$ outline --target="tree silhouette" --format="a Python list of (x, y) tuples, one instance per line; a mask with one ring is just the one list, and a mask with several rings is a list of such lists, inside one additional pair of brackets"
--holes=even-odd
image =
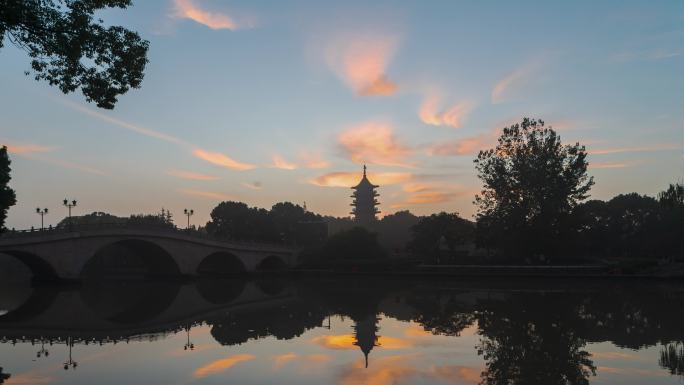
[(662, 368), (666, 369), (673, 375), (684, 376), (684, 347), (680, 341), (676, 343), (672, 343), (665, 346), (661, 349), (659, 360), (659, 364)]
[(475, 228), (473, 223), (458, 216), (458, 213), (450, 213), (442, 212), (438, 214), (433, 214), (427, 217), (422, 217), (416, 225), (412, 227), (413, 238), (409, 246), (412, 250), (432, 259), (438, 258), (442, 244), (443, 239), (449, 249), (452, 253), (458, 245), (464, 244), (468, 241), (472, 240)]
[(480, 243), (499, 248), (512, 255), (548, 255), (554, 253), (571, 211), (579, 202), (587, 198), (594, 179), (587, 175), (587, 151), (578, 143), (571, 145), (562, 145), (560, 137), (551, 127), (546, 128), (543, 121), (525, 118), (521, 123), (504, 128), (495, 148), (479, 152), (474, 162), (483, 186), (481, 193), (476, 195), (475, 202), (478, 207), (478, 226)]
[(684, 184), (677, 183), (675, 184), (670, 184), (667, 190), (659, 193), (658, 196), (660, 203), (667, 207), (672, 208), (684, 208)]
[(137, 33), (118, 26), (103, 27), (103, 20), (93, 20), (95, 12), (105, 8), (125, 8), (131, 5), (132, 0), (2, 0), (0, 4), (0, 49), (5, 38), (15, 46), (26, 51), (31, 60), (31, 68), (37, 80), (45, 80), (66, 94), (80, 88), (87, 101), (96, 103), (99, 108), (112, 109), (117, 101), (117, 96), (125, 93), (131, 88), (139, 88), (144, 76), (149, 42), (142, 39)]
[(5, 383), (3, 382), (11, 377), (11, 374), (3, 373), (3, 369), (4, 368), (0, 367), (0, 384)]
[(11, 167), (10, 169), (11, 162), (8, 155), (7, 146), (0, 147), (0, 232), (3, 231), (8, 209), (16, 203), (16, 196), (14, 190), (9, 187), (8, 184), (11, 179)]

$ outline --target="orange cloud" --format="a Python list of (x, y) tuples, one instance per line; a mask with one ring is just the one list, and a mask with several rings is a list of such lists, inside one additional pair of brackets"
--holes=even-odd
[[(315, 337), (311, 340), (313, 343), (328, 349), (339, 350), (359, 349), (355, 344), (356, 340), (355, 335), (347, 334), (345, 335), (324, 335)], [(409, 341), (398, 338), (385, 336), (379, 336), (377, 340), (378, 345), (385, 349), (391, 350), (407, 348), (413, 346)]]
[(324, 354), (311, 354), (304, 357), (304, 360), (308, 362), (318, 364), (332, 361), (332, 357), (328, 355)]
[(412, 150), (408, 147), (400, 143), (394, 134), (392, 127), (386, 123), (376, 122), (368, 122), (352, 127), (341, 133), (338, 137), (338, 141), (340, 145), (352, 161), (358, 164), (365, 163), (393, 166), (400, 166), (407, 167), (411, 164), (405, 159), (412, 154)]
[(427, 147), (427, 151), (428, 155), (450, 156), (475, 155), (481, 150), (485, 150), (494, 146), (499, 135), (499, 130), (495, 130), (488, 133), (481, 134), (474, 136), (461, 139), (447, 141), (433, 144)]
[(636, 356), (632, 354), (623, 352), (593, 352), (591, 354), (592, 358), (598, 359), (615, 360), (629, 360), (636, 359)]
[(439, 111), (440, 98), (435, 95), (431, 95), (425, 99), (420, 108), (419, 115), (422, 121), (426, 124), (437, 126), (449, 126), (455, 128), (460, 128), (462, 123), (473, 108), (473, 104), (470, 102), (462, 102), (454, 105), (445, 111)]
[(378, 95), (385, 96), (394, 94), (398, 88), (396, 84), (387, 78), (386, 69), (397, 47), (397, 38), (368, 34), (340, 36), (332, 41), (327, 51), (327, 59), (330, 66), (344, 82), (360, 96), (369, 96)]
[(208, 162), (218, 166), (224, 167), (229, 169), (240, 170), (247, 170), (257, 168), (254, 164), (242, 163), (231, 158), (221, 153), (215, 152), (206, 151), (202, 149), (193, 149), (193, 155)]
[(287, 161), (279, 155), (278, 156), (277, 154), (272, 156), (273, 163), (272, 167), (280, 169), (289, 170), (293, 170), (298, 168), (296, 164)]
[(210, 363), (198, 369), (193, 373), (193, 377), (197, 379), (216, 374), (227, 370), (239, 363), (249, 361), (257, 358), (253, 355), (249, 354), (237, 354), (226, 358), (217, 360)]
[(198, 173), (188, 171), (176, 170), (170, 170), (166, 173), (169, 175), (184, 179), (192, 180), (205, 181), (211, 181), (220, 179), (219, 177)]
[(356, 338), (350, 334), (345, 335), (326, 335), (314, 337), (310, 342), (328, 349), (341, 350), (357, 349), (359, 348), (353, 344), (356, 342)]
[(219, 200), (223, 201), (228, 200), (235, 200), (236, 198), (230, 195), (218, 192), (205, 191), (197, 190), (183, 189), (179, 189), (178, 192), (185, 195), (194, 196)]
[(26, 154), (37, 153), (50, 152), (56, 149), (55, 147), (33, 144), (6, 144), (8, 152), (14, 154)]
[(213, 29), (225, 29), (234, 30), (238, 28), (237, 23), (229, 16), (225, 14), (216, 12), (211, 12), (204, 10), (197, 6), (193, 0), (175, 0), (176, 16), (180, 18), (185, 18), (189, 19)]
[[(362, 174), (358, 172), (335, 172), (331, 173), (325, 174), (308, 181), (312, 184), (323, 187), (351, 187), (356, 185), (362, 179)], [(382, 186), (402, 183), (406, 182), (412, 178), (412, 174), (408, 173), (395, 173), (391, 172), (383, 173), (374, 173), (368, 173), (368, 177), (371, 182)]]
[(343, 385), (391, 385), (403, 383), (415, 383), (414, 378), (427, 379), (427, 382), (444, 382), (458, 384), (479, 384), (481, 370), (473, 367), (457, 366), (434, 366), (424, 369), (416, 367), (414, 360), (415, 356), (388, 356), (370, 360), (369, 367), (365, 368), (364, 360), (357, 360), (348, 369), (343, 371), (338, 384)]
[(422, 204), (441, 203), (450, 201), (464, 194), (456, 192), (432, 191), (424, 191), (418, 193), (412, 194), (406, 201), (407, 204)]
[(284, 365), (289, 362), (298, 358), (298, 354), (291, 352), (287, 353), (285, 353), (274, 357), (274, 368), (277, 369), (281, 368)]

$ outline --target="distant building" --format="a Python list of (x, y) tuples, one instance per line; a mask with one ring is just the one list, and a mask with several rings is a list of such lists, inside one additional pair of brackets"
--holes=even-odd
[(374, 223), (376, 220), (376, 216), (380, 211), (375, 207), (380, 204), (376, 198), (380, 195), (374, 190), (380, 186), (374, 185), (368, 180), (366, 173), (366, 167), (364, 164), (363, 171), (363, 176), (360, 182), (351, 189), (355, 190), (351, 196), (353, 199), (351, 206), (353, 206), (352, 214), (356, 222), (362, 225), (368, 225)]

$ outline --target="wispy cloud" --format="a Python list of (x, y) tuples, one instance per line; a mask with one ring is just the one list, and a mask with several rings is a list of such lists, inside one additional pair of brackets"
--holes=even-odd
[(6, 144), (8, 152), (14, 154), (23, 154), (42, 153), (54, 151), (56, 147), (40, 145), (36, 144)]
[(73, 109), (90, 116), (128, 130), (142, 135), (180, 145), (190, 146), (190, 144), (181, 139), (171, 135), (134, 124), (115, 118), (106, 114), (64, 99), (56, 99), (61, 103)]
[(360, 96), (371, 96), (378, 95), (385, 96), (394, 94), (398, 87), (394, 82), (388, 79), (386, 72), (388, 65), (396, 50), (399, 41), (396, 37), (386, 36), (371, 33), (365, 34), (342, 34), (331, 40), (326, 53), (328, 64), (341, 79)]
[(261, 182), (256, 181), (251, 183), (245, 182), (241, 183), (242, 186), (253, 190), (260, 190), (262, 189), (262, 185)]
[(460, 128), (467, 116), (472, 110), (474, 106), (473, 102), (466, 101), (455, 104), (445, 110), (441, 110), (440, 108), (441, 99), (436, 95), (429, 95), (423, 102), (419, 111), (419, 116), (424, 123), (427, 124), (437, 126), (449, 126), (455, 128)]
[(645, 146), (627, 147), (604, 148), (604, 149), (589, 150), (589, 153), (593, 155), (602, 155), (611, 154), (626, 153), (649, 152), (654, 152), (674, 150), (678, 150), (682, 148), (682, 144), (669, 144), (665, 143), (663, 144), (658, 144)]
[(277, 154), (276, 154), (272, 156), (272, 167), (275, 168), (287, 170), (294, 170), (298, 168), (298, 166), (294, 163), (286, 161), (283, 157)]
[(330, 167), (330, 163), (324, 159), (320, 153), (307, 151), (302, 151), (299, 156), (304, 167), (314, 169), (318, 169)]
[(175, 0), (175, 16), (179, 18), (186, 18), (213, 29), (223, 29), (234, 30), (238, 29), (238, 25), (232, 17), (224, 13), (216, 12), (211, 12), (203, 9), (198, 6), (196, 0)]
[(527, 84), (538, 72), (545, 62), (544, 58), (540, 57), (537, 58), (526, 63), (526, 64), (507, 75), (496, 84), (493, 89), (491, 95), (491, 102), (494, 104), (498, 104), (509, 100), (521, 91)]
[(5, 143), (9, 153), (15, 155), (28, 159), (45, 163), (62, 168), (80, 171), (91, 174), (98, 175), (107, 175), (104, 171), (98, 169), (90, 166), (45, 155), (47, 153), (52, 152), (57, 148), (55, 147), (36, 144), (18, 143)]
[(593, 162), (589, 164), (589, 168), (594, 169), (607, 169), (626, 168), (630, 166), (630, 164), (623, 162), (616, 162), (612, 163), (608, 162)]
[(166, 171), (168, 175), (176, 177), (183, 179), (203, 181), (212, 181), (220, 179), (219, 177), (215, 176), (198, 173), (188, 171), (178, 170), (173, 169), (173, 170)]
[(370, 121), (352, 127), (339, 134), (338, 138), (338, 142), (340, 146), (351, 160), (358, 164), (366, 163), (391, 166), (411, 167), (413, 165), (406, 159), (412, 154), (412, 150), (407, 146), (401, 144), (395, 135), (392, 126), (386, 123)]
[(204, 366), (201, 367), (194, 371), (193, 377), (197, 379), (223, 372), (231, 368), (237, 364), (243, 362), (254, 360), (256, 357), (250, 354), (237, 354), (229, 357), (213, 361)]
[(219, 192), (207, 191), (187, 189), (179, 189), (178, 192), (184, 195), (193, 196), (212, 199), (224, 201), (227, 200), (237, 200), (234, 196), (227, 194)]
[(290, 352), (278, 355), (273, 358), (274, 362), (274, 367), (275, 369), (279, 369), (285, 365), (285, 364), (298, 358), (297, 354), (293, 352)]
[(256, 168), (256, 165), (245, 163), (240, 162), (233, 159), (224, 154), (218, 152), (214, 152), (208, 151), (201, 149), (197, 148), (193, 151), (193, 155), (212, 164), (222, 167), (239, 171), (248, 170)]
[(434, 143), (426, 147), (428, 155), (449, 156), (459, 156), (466, 155), (471, 156), (476, 154), (481, 150), (489, 148), (496, 144), (496, 140), (499, 135), (500, 130), (494, 130), (489, 132), (465, 138)]
[(256, 168), (256, 165), (239, 162), (221, 153), (208, 151), (201, 148), (174, 136), (124, 121), (110, 116), (106, 114), (89, 108), (67, 100), (58, 99), (60, 103), (87, 115), (133, 132), (149, 137), (178, 145), (182, 147), (186, 150), (191, 149), (194, 156), (216, 165), (227, 168), (237, 170), (246, 170)]
[[(316, 177), (308, 182), (314, 185), (324, 187), (351, 187), (355, 185), (361, 180), (362, 174), (359, 172), (332, 172)], [(412, 174), (408, 173), (394, 173), (396, 172), (378, 173), (370, 172), (367, 177), (374, 183), (381, 185), (390, 185), (402, 183), (409, 181), (412, 177)]]

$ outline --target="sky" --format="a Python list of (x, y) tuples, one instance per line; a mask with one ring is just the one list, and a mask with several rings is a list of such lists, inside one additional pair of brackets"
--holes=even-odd
[(381, 216), (405, 209), (421, 215), (442, 211), (457, 212), (470, 219), (476, 211), (472, 200), (481, 187), (472, 163), (479, 150), (493, 147), (502, 128), (527, 117), (540, 118), (559, 132), (564, 143), (581, 142), (589, 150), (590, 174), (596, 179), (591, 198), (606, 199), (626, 192), (654, 195), (684, 175), (684, 1), (448, 1), (294, 1), (138, 0), (127, 10), (106, 10), (97, 15), (109, 25), (124, 25), (151, 42), (143, 86), (120, 97), (114, 110), (103, 110), (85, 101), (80, 91), (68, 95), (23, 73), (31, 67), (27, 55), (7, 42), (0, 52), (0, 144), (8, 145), (12, 162), (12, 185), (19, 200), (10, 210), (6, 226), (21, 229), (41, 225), (35, 207), (49, 208), (46, 224), (55, 224), (67, 214), (62, 199), (78, 200), (74, 215), (100, 211), (124, 216), (170, 209), (178, 224), (184, 224), (183, 209), (194, 209), (193, 224), (205, 224), (214, 205), (225, 199), (267, 208), (280, 201), (292, 201), (324, 215), (349, 216), (350, 188), (360, 180), (363, 163), (368, 165), (370, 181), (379, 185)]

